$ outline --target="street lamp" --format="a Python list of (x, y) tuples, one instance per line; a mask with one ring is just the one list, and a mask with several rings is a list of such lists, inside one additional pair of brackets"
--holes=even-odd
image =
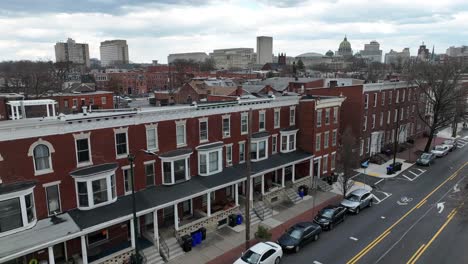
[[(127, 158), (130, 163), (131, 180), (132, 192), (132, 203), (133, 225), (134, 229), (135, 245), (135, 252), (136, 253), (131, 256), (131, 263), (139, 264), (142, 263), (142, 257), (139, 252), (138, 235), (138, 228), (136, 210), (135, 184), (134, 169), (134, 167), (135, 155), (131, 153), (129, 154), (128, 154)], [(155, 153), (148, 150), (143, 150), (143, 149), (139, 151), (141, 151), (149, 155), (156, 155)]]

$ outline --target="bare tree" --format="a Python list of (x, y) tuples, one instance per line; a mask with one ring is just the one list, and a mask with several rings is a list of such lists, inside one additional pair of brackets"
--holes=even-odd
[(353, 133), (351, 128), (347, 127), (344, 132), (341, 138), (340, 150), (339, 155), (338, 169), (342, 174), (338, 179), (338, 180), (343, 196), (345, 196), (350, 189), (354, 183), (351, 178), (354, 174), (354, 169), (358, 168), (359, 161), (359, 157), (358, 153), (359, 149), (359, 146)]
[(410, 65), (409, 72), (409, 81), (418, 87), (420, 104), (418, 104), (418, 114), (421, 120), (428, 129), (428, 139), (425, 148), (425, 153), (430, 150), (432, 141), (436, 131), (452, 124), (456, 111), (456, 102), (461, 93), (466, 95), (466, 89), (459, 84), (460, 78), (460, 69), (459, 64), (452, 62), (445, 64), (432, 64), (422, 62)]

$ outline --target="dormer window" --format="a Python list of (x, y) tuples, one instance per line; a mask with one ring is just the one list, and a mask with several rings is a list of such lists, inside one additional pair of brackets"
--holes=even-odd
[(82, 210), (87, 210), (112, 203), (117, 200), (116, 191), (116, 187), (115, 172), (118, 166), (117, 163), (106, 163), (72, 171), (70, 174), (75, 180), (78, 208)]

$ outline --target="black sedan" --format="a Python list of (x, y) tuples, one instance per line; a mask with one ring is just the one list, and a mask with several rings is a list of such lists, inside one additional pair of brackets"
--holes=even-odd
[(338, 206), (331, 206), (329, 205), (321, 210), (314, 218), (314, 222), (321, 226), (323, 229), (327, 229), (330, 230), (334, 228), (335, 225), (339, 223), (344, 221), (346, 217), (347, 209), (347, 208), (340, 205)]
[(318, 225), (314, 223), (310, 222), (302, 222), (294, 225), (287, 230), (278, 240), (278, 244), (285, 250), (293, 250), (296, 252), (298, 252), (302, 246), (311, 241), (315, 241), (319, 239), (319, 235), (322, 231), (322, 228)]

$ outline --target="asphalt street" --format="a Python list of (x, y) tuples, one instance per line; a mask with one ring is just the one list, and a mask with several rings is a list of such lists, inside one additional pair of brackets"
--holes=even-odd
[(358, 215), (349, 215), (346, 220), (331, 231), (325, 231), (317, 242), (313, 242), (303, 247), (299, 253), (285, 254), (282, 263), (312, 263), (316, 264), (343, 263), (468, 263), (468, 206), (460, 208), (460, 204), (465, 200), (468, 205), (466, 186), (468, 182), (468, 147), (462, 147), (452, 152), (447, 156), (436, 160), (436, 163), (428, 168), (413, 166), (407, 170), (416, 170), (421, 169), (425, 172), (413, 180), (400, 176), (377, 183), (377, 195), (382, 202), (364, 210)]

